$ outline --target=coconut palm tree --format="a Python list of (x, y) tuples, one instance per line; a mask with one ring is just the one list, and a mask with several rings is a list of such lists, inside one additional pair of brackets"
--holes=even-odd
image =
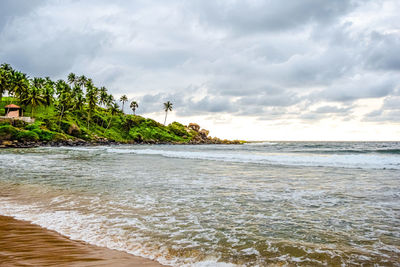
[(88, 80), (86, 76), (82, 75), (81, 76), (76, 78), (76, 83), (79, 87), (83, 88), (81, 87), (85, 87)]
[(130, 107), (132, 110), (135, 116), (135, 112), (138, 107), (138, 103), (136, 101), (132, 101), (130, 105)]
[(109, 104), (109, 109), (108, 109), (110, 113), (110, 119), (106, 128), (104, 132), (104, 134), (109, 127), (112, 121), (114, 115), (115, 115), (119, 112), (120, 112), (118, 104), (114, 101), (113, 102)]
[(8, 78), (9, 75), (7, 71), (2, 68), (0, 68), (0, 101), (1, 99), (3, 94), (7, 91), (9, 79)]
[(168, 111), (172, 111), (173, 107), (173, 105), (170, 101), (166, 101), (168, 102), (164, 103), (164, 110), (166, 113), (165, 117), (164, 126), (166, 123), (167, 115)]
[(75, 95), (75, 102), (74, 109), (78, 110), (82, 110), (82, 108), (84, 105), (86, 101), (86, 100), (82, 92), (81, 92)]
[(5, 68), (4, 67), (5, 64), (2, 64), (0, 67), (0, 101), (2, 97), (2, 96), (5, 92), (9, 90), (10, 82), (10, 80), (11, 72)]
[(124, 112), (124, 103), (128, 101), (128, 99), (126, 95), (122, 95), (124, 96), (121, 96), (120, 100), (122, 103), (122, 112)]
[(115, 101), (114, 97), (112, 96), (114, 95), (109, 94), (107, 97), (106, 102), (105, 104), (108, 109), (111, 107), (111, 106)]
[(88, 105), (88, 131), (90, 127), (89, 123), (91, 117), (91, 113), (95, 110), (97, 102), (98, 102), (98, 97), (99, 91), (97, 87), (95, 87), (91, 79), (88, 79), (88, 80), (85, 86), (86, 86), (87, 94), (86, 92), (86, 97)]
[[(29, 88), (29, 82), (26, 75), (18, 71), (13, 71), (10, 76), (9, 87), (8, 91), (10, 95), (11, 94), (12, 94), (17, 97), (21, 102), (27, 96)], [(37, 85), (40, 90), (43, 82), (41, 77), (41, 81), (37, 80)]]
[(60, 125), (62, 118), (67, 111), (73, 107), (73, 94), (70, 86), (63, 80), (58, 80), (55, 86), (58, 99), (56, 107), (60, 115), (59, 122)]
[(78, 78), (74, 73), (70, 73), (67, 78), (68, 82), (70, 85), (75, 84), (76, 84), (77, 80), (78, 82)]
[(50, 106), (54, 99), (54, 82), (48, 77), (46, 77), (45, 80), (45, 82), (43, 90), (43, 96), (45, 99), (45, 104), (46, 106)]
[(107, 105), (108, 99), (107, 89), (104, 86), (100, 88), (99, 95), (99, 104), (105, 106)]
[(45, 102), (45, 100), (41, 93), (41, 89), (35, 86), (31, 86), (29, 90), (28, 91), (26, 98), (21, 101), (26, 105), (31, 105), (31, 117), (34, 117), (34, 110), (37, 105), (44, 104)]

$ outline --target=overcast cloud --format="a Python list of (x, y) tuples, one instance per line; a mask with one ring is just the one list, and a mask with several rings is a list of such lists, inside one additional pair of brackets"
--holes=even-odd
[(99, 85), (104, 85), (115, 95), (127, 94), (131, 98), (139, 101), (139, 114), (160, 111), (160, 103), (166, 100), (173, 101), (178, 116), (231, 114), (241, 116), (250, 116), (261, 120), (294, 119), (308, 121), (334, 117), (345, 120), (353, 116), (360, 99), (383, 99), (380, 109), (372, 108), (361, 114), (360, 121), (367, 121), (399, 123), (400, 119), (400, 2), (396, 0), (370, 1), (354, 1), (344, 0), (330, 1), (314, 0), (292, 1), (253, 0), (245, 1), (234, 0), (218, 1), (101, 1), (62, 1), (2, 0), (0, 12), (0, 61), (8, 63), (32, 76), (50, 76), (55, 79), (64, 78), (70, 72), (88, 75)]

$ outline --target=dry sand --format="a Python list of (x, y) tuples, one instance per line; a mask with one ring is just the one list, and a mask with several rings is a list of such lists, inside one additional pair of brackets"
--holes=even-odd
[(47, 230), (31, 223), (14, 219), (10, 217), (0, 216), (0, 266), (97, 266), (146, 266), (144, 267), (162, 266), (157, 262), (110, 249), (94, 246), (83, 242), (71, 240), (53, 231)]

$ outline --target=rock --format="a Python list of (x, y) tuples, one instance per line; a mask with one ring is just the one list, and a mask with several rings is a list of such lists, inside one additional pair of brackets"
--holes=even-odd
[(200, 126), (198, 124), (194, 123), (189, 123), (188, 128), (189, 128), (197, 132), (200, 130)]
[(203, 139), (207, 139), (207, 137), (209, 133), (209, 131), (204, 129), (201, 129), (199, 132), (200, 135)]
[(81, 133), (81, 131), (79, 127), (75, 124), (71, 124), (68, 129), (67, 131), (69, 135), (75, 136), (79, 136)]
[(13, 143), (13, 141), (4, 140), (3, 142), (2, 140), (2, 145), (6, 147), (9, 146), (11, 146)]

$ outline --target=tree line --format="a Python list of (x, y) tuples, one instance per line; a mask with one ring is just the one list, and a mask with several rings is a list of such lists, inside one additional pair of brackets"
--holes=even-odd
[[(73, 73), (68, 74), (67, 81), (61, 80), (53, 81), (48, 77), (42, 78), (38, 77), (30, 78), (25, 74), (12, 68), (9, 64), (4, 63), (0, 65), (0, 100), (5, 93), (17, 99), (21, 105), (31, 106), (31, 117), (34, 117), (35, 108), (41, 105), (48, 106), (53, 105), (59, 117), (60, 122), (67, 112), (77, 110), (82, 111), (84, 108), (87, 112), (87, 116), (88, 130), (91, 117), (96, 108), (100, 107), (106, 109), (113, 115), (121, 111), (113, 95), (109, 93), (106, 87), (99, 87), (95, 86), (92, 79), (83, 75), (79, 76)], [(165, 125), (167, 117), (168, 111), (172, 111), (173, 104), (168, 100), (164, 105), (164, 110), (166, 113), (164, 124)], [(139, 106), (136, 101), (131, 101), (130, 108), (136, 116), (136, 111)], [(122, 104), (122, 114), (123, 112), (125, 103), (128, 102), (128, 97), (124, 94), (119, 100)]]

